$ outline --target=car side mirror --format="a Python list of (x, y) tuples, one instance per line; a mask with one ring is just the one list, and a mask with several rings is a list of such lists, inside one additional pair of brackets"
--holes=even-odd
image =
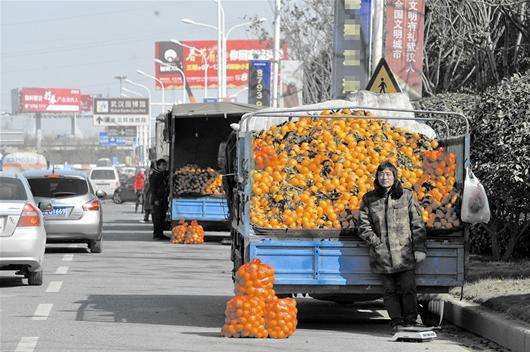
[(105, 192), (101, 190), (97, 190), (96, 192), (96, 196), (100, 199), (102, 199), (106, 197), (106, 192)]
[(49, 211), (53, 210), (53, 207), (51, 203), (49, 202), (40, 202), (38, 205), (39, 209), (42, 211)]

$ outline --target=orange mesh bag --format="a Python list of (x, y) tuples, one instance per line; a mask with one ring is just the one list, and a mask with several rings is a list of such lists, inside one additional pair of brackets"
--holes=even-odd
[(241, 266), (236, 273), (236, 277), (235, 294), (238, 296), (246, 295), (260, 297), (264, 299), (275, 297), (275, 293), (273, 289), (274, 279), (274, 269), (268, 265), (264, 264), (258, 259), (254, 259), (254, 260)]
[(225, 313), (225, 323), (221, 332), (222, 336), (229, 337), (249, 337), (266, 338), (268, 333), (265, 327), (265, 320), (264, 316), (265, 312), (265, 301), (259, 297), (243, 296), (236, 296), (227, 302)]
[(267, 330), (270, 338), (281, 339), (289, 337), (295, 332), (297, 325), (297, 314), (296, 301), (292, 298), (280, 299), (276, 297), (266, 300), (265, 321)]
[(171, 243), (174, 244), (179, 244), (184, 243), (185, 235), (187, 231), (188, 224), (182, 219), (178, 222), (180, 223), (172, 229), (172, 238)]
[(185, 245), (186, 244), (200, 244), (204, 243), (204, 231), (202, 226), (198, 224), (196, 220), (191, 221), (191, 225), (187, 228), (184, 240)]

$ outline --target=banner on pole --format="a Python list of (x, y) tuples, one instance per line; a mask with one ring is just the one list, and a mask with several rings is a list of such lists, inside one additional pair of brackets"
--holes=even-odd
[(249, 63), (249, 90), (248, 103), (261, 107), (269, 107), (271, 104), (271, 62), (266, 60), (251, 60)]

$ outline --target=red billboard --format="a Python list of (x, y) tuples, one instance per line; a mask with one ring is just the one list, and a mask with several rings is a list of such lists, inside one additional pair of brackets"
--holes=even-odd
[[(193, 88), (204, 88), (204, 57), (208, 64), (208, 88), (214, 88), (218, 86), (217, 71), (217, 40), (201, 40), (199, 41), (181, 41), (184, 45), (196, 48), (195, 50), (169, 42), (155, 42), (155, 56), (162, 61), (180, 68), (184, 71), (189, 86)], [(240, 88), (248, 86), (248, 76), (249, 60), (273, 60), (273, 52), (270, 41), (252, 40), (227, 40), (227, 88)], [(162, 81), (166, 89), (176, 89), (182, 86), (181, 74), (174, 68), (155, 63), (155, 76)], [(287, 58), (286, 47), (283, 45), (281, 57)], [(155, 86), (160, 89), (158, 82)]]
[(81, 94), (80, 101), (80, 111), (83, 112), (92, 112), (93, 110), (93, 97), (90, 95)]
[(425, 0), (387, 0), (386, 26), (385, 57), (392, 71), (396, 76), (402, 88), (408, 93), (411, 98), (419, 98), (422, 94), (422, 74), (424, 31)]
[(39, 112), (43, 113), (50, 112), (80, 112), (80, 107), (81, 95), (79, 89), (55, 88), (20, 88), (20, 112)]

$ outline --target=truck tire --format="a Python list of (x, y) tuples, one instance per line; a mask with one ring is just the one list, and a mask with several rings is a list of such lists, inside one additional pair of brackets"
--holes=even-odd
[(418, 303), (418, 312), (421, 318), (423, 325), (428, 326), (437, 326), (440, 318), (438, 314), (433, 313), (429, 311), (428, 306), (430, 301), (428, 300), (419, 300)]
[(93, 240), (89, 241), (88, 246), (89, 250), (90, 248), (91, 253), (102, 253), (102, 241), (101, 239), (99, 240)]
[(27, 277), (29, 286), (30, 285), (41, 286), (43, 283), (43, 271), (40, 271), (36, 272), (28, 272)]

